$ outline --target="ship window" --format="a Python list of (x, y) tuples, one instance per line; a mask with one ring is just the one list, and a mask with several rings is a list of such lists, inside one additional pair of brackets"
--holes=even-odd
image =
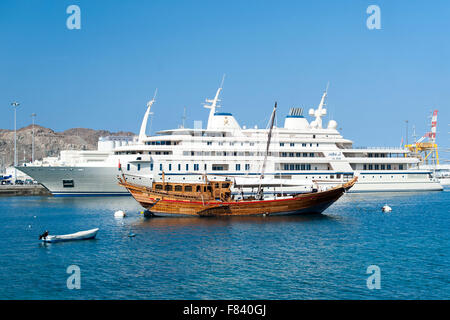
[(379, 170), (379, 165), (377, 164), (375, 164), (375, 170)]
[(314, 153), (310, 153), (309, 155), (310, 157), (314, 157)]
[(212, 166), (212, 170), (215, 171), (221, 171), (228, 170), (228, 165), (220, 164), (213, 164)]
[(363, 166), (363, 170), (367, 170), (367, 165), (365, 163)]
[(166, 185), (165, 188), (166, 191), (172, 191), (172, 185)]
[(381, 170), (385, 170), (385, 165), (383, 163), (381, 166)]
[(192, 186), (185, 186), (185, 192), (192, 192)]
[(139, 164), (137, 164), (137, 170), (140, 171), (141, 167), (141, 165)]
[(283, 145), (284, 147), (284, 143), (280, 143), (281, 148)]
[(182, 186), (180, 185), (176, 185), (174, 189), (176, 191), (177, 191), (181, 192), (182, 190)]
[(389, 163), (387, 166), (387, 170), (391, 170), (391, 165)]
[(198, 164), (194, 164), (194, 171), (198, 171), (199, 169), (199, 165)]
[(399, 170), (403, 170), (403, 164), (400, 164), (399, 166)]
[(316, 137), (316, 135), (313, 135), (313, 139), (317, 138)]
[(127, 164), (127, 171), (131, 170), (130, 169), (130, 164)]
[(63, 187), (66, 188), (73, 188), (74, 186), (74, 181), (72, 180), (65, 180), (61, 181), (63, 182)]
[(151, 163), (150, 166), (150, 170), (153, 171), (153, 163)]
[(245, 169), (246, 171), (250, 170), (250, 164), (245, 164)]
[(171, 171), (172, 169), (172, 164), (169, 164), (168, 170)]
[(178, 171), (181, 171), (181, 164), (178, 164)]
[(160, 171), (164, 170), (163, 169), (163, 164), (160, 164)]
[(186, 164), (186, 171), (189, 171), (189, 164)]
[(201, 186), (197, 186), (196, 188), (196, 192), (201, 192)]
[(240, 164), (236, 164), (236, 171), (240, 171), (241, 165)]
[(303, 153), (303, 157), (307, 157), (309, 155), (307, 153)]
[(229, 183), (224, 183), (222, 184), (222, 188), (228, 189), (227, 188), (229, 187)]
[(302, 143), (302, 147), (306, 147), (306, 143)]
[(290, 143), (290, 147), (294, 147), (295, 145), (295, 143)]
[(373, 165), (371, 164), (369, 164), (369, 170), (372, 170), (373, 169)]
[(161, 184), (155, 184), (155, 189), (158, 190), (162, 190), (163, 188)]
[(219, 186), (220, 188), (219, 183), (215, 183), (215, 188), (219, 188)]

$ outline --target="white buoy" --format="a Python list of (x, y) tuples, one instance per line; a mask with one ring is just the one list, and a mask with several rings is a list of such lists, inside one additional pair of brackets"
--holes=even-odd
[(124, 211), (120, 210), (119, 210), (115, 212), (114, 215), (115, 218), (121, 218), (126, 217), (126, 215)]
[(391, 212), (392, 210), (392, 208), (386, 204), (386, 205), (382, 207), (382, 212)]

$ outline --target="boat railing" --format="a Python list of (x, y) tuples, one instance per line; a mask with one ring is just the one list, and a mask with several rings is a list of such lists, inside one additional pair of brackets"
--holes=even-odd
[(349, 149), (355, 149), (359, 150), (363, 149), (372, 150), (395, 150), (407, 153), (409, 150), (399, 147), (391, 147), (393, 146), (387, 147), (371, 147), (361, 146), (357, 146)]

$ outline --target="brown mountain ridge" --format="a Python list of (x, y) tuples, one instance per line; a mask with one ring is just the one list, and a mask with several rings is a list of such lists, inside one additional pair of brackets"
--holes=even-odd
[[(60, 132), (56, 132), (51, 129), (34, 124), (35, 136), (35, 159), (39, 159), (50, 156), (58, 156), (61, 150), (96, 150), (99, 137), (106, 136), (134, 136), (135, 134), (131, 132), (112, 132), (105, 130), (97, 130), (85, 128), (73, 128)], [(32, 125), (17, 129), (17, 151), (19, 164), (31, 161), (32, 153)], [(0, 129), (0, 167), (8, 167), (14, 163), (14, 130)]]

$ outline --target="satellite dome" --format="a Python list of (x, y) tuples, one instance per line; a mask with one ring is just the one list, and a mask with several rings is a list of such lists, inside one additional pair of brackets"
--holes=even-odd
[(333, 130), (337, 129), (337, 122), (334, 120), (330, 120), (328, 124), (328, 127), (326, 128), (331, 129), (335, 129)]

